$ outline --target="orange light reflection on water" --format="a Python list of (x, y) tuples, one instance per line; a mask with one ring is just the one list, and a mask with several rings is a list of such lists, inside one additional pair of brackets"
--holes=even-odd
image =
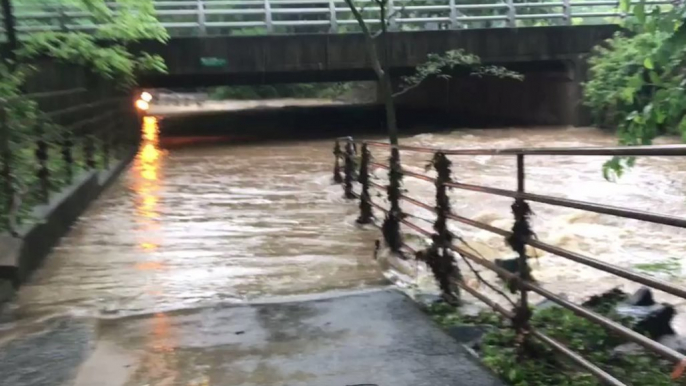
[[(159, 131), (158, 120), (150, 115), (143, 118), (142, 133), (143, 142), (134, 164), (135, 172), (133, 190), (136, 195), (136, 212), (138, 227), (137, 231), (140, 238), (138, 246), (143, 253), (143, 260), (135, 263), (134, 270), (147, 272), (151, 277), (144, 291), (154, 299), (164, 297), (164, 288), (155, 280), (156, 275), (168, 268), (159, 255), (160, 242), (155, 235), (160, 228), (160, 194), (162, 179), (161, 169), (164, 158), (164, 153), (159, 146)], [(150, 319), (150, 330), (146, 344), (146, 350), (141, 362), (141, 366), (151, 379), (155, 379), (161, 385), (167, 385), (177, 384), (178, 378), (175, 335), (171, 323), (170, 318), (165, 312), (157, 312)]]

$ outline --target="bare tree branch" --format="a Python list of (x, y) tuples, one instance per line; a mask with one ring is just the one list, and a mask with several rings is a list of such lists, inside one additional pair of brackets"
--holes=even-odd
[(357, 21), (364, 35), (366, 44), (368, 49), (368, 53), (370, 56), (372, 66), (374, 71), (379, 79), (383, 79), (385, 72), (381, 66), (375, 44), (371, 33), (363, 17), (363, 16), (354, 4), (352, 0), (344, 0), (350, 9), (354, 17)]
[[(393, 98), (395, 98), (404, 94), (420, 86), (423, 82), (419, 82), (414, 84), (410, 86), (405, 87), (399, 91), (393, 94)], [(447, 75), (442, 76), (443, 79), (449, 80), (451, 77)]]
[[(483, 278), (480, 274), (473, 266), (469, 260), (460, 254), (460, 255), (465, 262), (478, 280), (489, 288), (494, 291), (501, 296), (507, 301), (514, 307), (518, 307), (516, 303), (502, 291), (498, 289)], [(469, 248), (482, 258), (481, 254), (461, 237), (456, 237)]]

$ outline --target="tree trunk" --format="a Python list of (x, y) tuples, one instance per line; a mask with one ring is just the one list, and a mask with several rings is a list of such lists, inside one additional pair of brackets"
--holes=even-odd
[[(397, 120), (391, 78), (386, 63), (386, 59), (382, 62), (379, 57), (374, 39), (371, 32), (366, 24), (362, 15), (351, 0), (345, 0), (358, 23), (365, 37), (366, 46), (372, 67), (377, 77), (377, 82), (382, 97), (384, 101), (387, 129), (390, 141), (392, 145), (398, 145), (398, 137)], [(387, 43), (385, 5), (382, 1), (379, 4), (381, 10), (380, 17), (382, 28), (381, 38), (383, 39), (384, 59), (388, 57), (387, 51), (388, 47)]]
[(387, 70), (385, 71), (383, 76), (378, 82), (381, 90), (381, 94), (384, 101), (386, 120), (386, 126), (391, 144), (394, 145), (398, 145), (398, 134), (397, 119), (392, 86), (391, 78)]

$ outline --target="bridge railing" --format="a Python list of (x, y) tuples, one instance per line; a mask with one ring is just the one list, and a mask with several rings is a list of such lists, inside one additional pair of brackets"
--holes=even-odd
[[(345, 2), (341, 0), (185, 0), (179, 1), (155, 1), (155, 8), (159, 20), (172, 36), (205, 36), (283, 33), (338, 33), (359, 31), (357, 23)], [(560, 1), (510, 0), (389, 0), (389, 28), (393, 31), (509, 27), (544, 25), (603, 24), (617, 23), (628, 14), (619, 10), (617, 1), (599, 0), (564, 0)], [(19, 4), (13, 8), (19, 35), (43, 31), (74, 31), (95, 32), (99, 26), (88, 12), (73, 6), (57, 5), (51, 6), (39, 3), (34, 5)], [(371, 25), (379, 25), (378, 8), (372, 0), (355, 0), (367, 22)], [(648, 12), (657, 6), (670, 7), (673, 0), (650, 0), (646, 2)], [(116, 13), (118, 7), (116, 3), (109, 3), (110, 10)]]
[[(567, 250), (538, 239), (531, 228), (529, 202), (534, 202), (686, 229), (686, 218), (531, 193), (526, 190), (526, 157), (551, 156), (686, 156), (686, 145), (588, 148), (456, 149), (444, 149), (409, 146), (392, 146), (387, 143), (368, 141), (357, 142), (350, 138), (341, 138), (335, 142), (334, 182), (343, 184), (345, 198), (359, 200), (360, 214), (357, 223), (372, 224), (381, 229), (388, 248), (404, 259), (410, 253), (430, 267), (445, 296), (450, 299), (450, 292), (463, 290), (489, 306), (503, 317), (509, 320), (514, 328), (527, 333), (599, 378), (604, 384), (620, 386), (626, 385), (601, 368), (529, 324), (531, 315), (528, 293), (535, 293), (631, 342), (635, 343), (677, 365), (675, 371), (682, 372), (686, 358), (683, 354), (591, 310), (554, 294), (532, 279), (528, 263), (527, 246), (553, 254), (583, 265), (686, 299), (686, 289), (666, 282), (580, 253)], [(512, 190), (464, 183), (452, 178), (450, 157), (457, 156), (509, 156), (516, 158), (517, 190)], [(451, 208), (448, 188), (483, 193), (488, 195), (513, 198), (514, 225), (511, 231), (493, 226), (461, 215)], [(512, 270), (484, 258), (465, 243), (456, 246), (451, 240), (458, 237), (449, 232), (447, 224), (451, 221), (502, 236), (518, 256), (514, 261), (517, 269)], [(471, 265), (476, 264), (492, 271), (518, 290), (520, 300), (510, 310), (469, 285), (459, 273), (458, 255), (480, 280), (484, 280)], [(424, 203), (420, 197), (413, 197), (399, 187), (402, 177), (414, 178), (434, 184), (436, 191), (435, 206)], [(400, 162), (400, 151), (430, 155), (435, 177), (407, 170)], [(416, 221), (432, 221), (401, 210), (400, 200), (435, 214), (432, 230), (428, 230)], [(431, 246), (422, 252), (403, 242), (402, 228), (432, 240)], [(371, 151), (372, 147), (391, 154), (389, 164), (375, 162)], [(373, 168), (388, 171), (388, 185), (377, 183), (372, 177)], [(372, 189), (386, 193), (389, 208), (373, 200)], [(383, 213), (385, 218), (382, 224), (374, 216), (373, 209)], [(361, 146), (361, 154), (357, 154), (357, 145)], [(484, 281), (489, 288), (496, 288)]]

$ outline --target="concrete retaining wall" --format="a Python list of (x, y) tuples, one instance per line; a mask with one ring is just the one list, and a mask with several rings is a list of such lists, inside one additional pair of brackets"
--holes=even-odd
[(32, 273), (38, 268), (46, 257), (59, 242), (61, 238), (69, 232), (71, 226), (87, 208), (122, 171), (126, 169), (137, 152), (133, 149), (127, 153), (125, 157), (108, 170), (102, 171), (91, 171), (84, 173), (76, 178), (73, 184), (59, 193), (52, 196), (48, 204), (39, 206), (34, 209), (33, 217), (36, 221), (22, 227), (19, 231), (19, 238), (14, 238), (7, 233), (0, 234), (0, 291), (0, 303), (10, 299), (13, 294), (15, 287), (27, 281)]

